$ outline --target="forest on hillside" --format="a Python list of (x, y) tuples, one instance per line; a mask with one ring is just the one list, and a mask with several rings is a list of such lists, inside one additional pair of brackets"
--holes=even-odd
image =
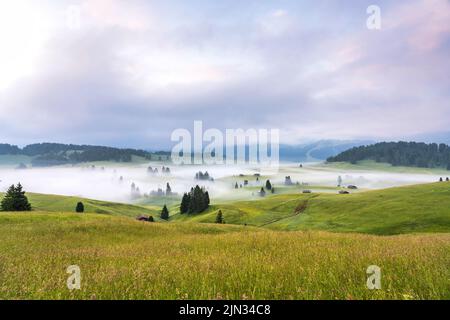
[(32, 166), (48, 166), (98, 161), (131, 162), (133, 156), (141, 157), (150, 160), (164, 160), (169, 156), (169, 152), (160, 152), (152, 153), (144, 150), (130, 149), (124, 149), (101, 146), (79, 145), (69, 144), (49, 143), (30, 144), (22, 148), (8, 144), (0, 144), (0, 155), (23, 155), (32, 157)]
[(373, 160), (377, 162), (389, 163), (394, 166), (405, 166), (427, 168), (445, 168), (450, 171), (450, 147), (445, 144), (441, 144), (431, 143), (431, 144), (412, 142), (384, 142), (371, 145), (356, 147), (343, 152), (336, 156), (328, 158), (326, 162), (349, 162), (355, 165), (358, 161), (367, 160)]

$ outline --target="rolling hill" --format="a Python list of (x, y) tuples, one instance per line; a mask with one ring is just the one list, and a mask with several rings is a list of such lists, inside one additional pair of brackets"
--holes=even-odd
[[(26, 193), (27, 196), (32, 206), (33, 211), (45, 212), (52, 213), (57, 212), (74, 213), (76, 205), (79, 201), (83, 202), (85, 209), (85, 213), (90, 213), (107, 215), (120, 216), (135, 218), (141, 215), (152, 215), (157, 219), (158, 212), (149, 208), (141, 206), (126, 204), (109, 202), (75, 197)], [(3, 197), (3, 194), (0, 194), (0, 201)]]
[[(247, 201), (228, 201), (221, 203), (214, 203), (206, 213), (192, 215), (182, 215), (178, 213), (178, 202), (172, 202), (169, 208), (171, 215), (170, 222), (189, 222), (214, 223), (219, 208), (223, 213), (226, 224), (246, 225), (286, 231), (307, 230), (319, 230), (323, 231), (361, 233), (380, 235), (391, 235), (413, 233), (450, 232), (450, 182), (440, 182), (431, 184), (410, 186), (363, 192), (345, 195), (319, 193), (307, 194), (290, 193), (275, 195), (270, 195), (263, 199)], [(86, 207), (84, 212), (135, 218), (140, 215), (152, 215), (158, 220), (161, 208), (153, 205), (136, 205), (116, 203), (73, 197), (36, 194), (27, 194), (34, 211), (45, 212), (74, 212), (77, 201), (82, 201)]]
[(262, 200), (256, 201), (244, 201), (232, 203), (215, 204), (209, 211), (203, 214), (192, 216), (176, 214), (173, 219), (184, 221), (188, 220), (198, 222), (214, 222), (218, 209), (222, 210), (226, 222), (232, 224), (245, 224), (281, 230), (322, 230), (336, 232), (353, 232), (384, 235), (430, 232), (450, 232), (450, 182), (411, 186), (364, 192), (346, 195), (328, 194), (290, 194), (270, 196)]

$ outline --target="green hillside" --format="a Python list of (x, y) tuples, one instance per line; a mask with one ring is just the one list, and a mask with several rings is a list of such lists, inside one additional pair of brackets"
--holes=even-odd
[(207, 213), (195, 216), (181, 215), (174, 216), (175, 220), (189, 220), (199, 222), (214, 222), (217, 211), (221, 209), (227, 223), (260, 226), (282, 230), (323, 230), (337, 232), (353, 232), (386, 235), (395, 234), (430, 232), (450, 232), (450, 183), (442, 182), (433, 184), (412, 186), (356, 193), (348, 195), (328, 194), (295, 194), (271, 196), (259, 201), (246, 201), (214, 205)]
[[(334, 232), (349, 232), (382, 235), (390, 235), (412, 233), (437, 232), (450, 232), (450, 182), (394, 188), (374, 191), (360, 192), (347, 195), (331, 194), (327, 193), (270, 195), (263, 199), (247, 201), (229, 201), (214, 204), (206, 213), (195, 215), (182, 215), (178, 213), (178, 202), (174, 200), (168, 204), (171, 215), (170, 222), (191, 222), (214, 223), (218, 209), (222, 210), (226, 223), (262, 227), (279, 230), (318, 230)], [(34, 211), (49, 212), (74, 212), (77, 201), (84, 202), (86, 212), (135, 218), (140, 215), (152, 215), (157, 219), (162, 206), (148, 205), (133, 205), (54, 195), (27, 194)]]
[[(85, 209), (85, 213), (93, 213), (120, 216), (125, 216), (134, 218), (140, 215), (154, 215), (155, 219), (157, 216), (157, 211), (152, 209), (134, 205), (117, 203), (74, 197), (54, 195), (50, 195), (27, 193), (27, 196), (32, 206), (33, 211), (50, 212), (74, 212), (76, 205), (79, 201), (83, 202)], [(0, 200), (4, 195), (0, 194)]]
[[(449, 299), (450, 234), (407, 235), (387, 237), (353, 234), (333, 234), (321, 232), (283, 232), (239, 226), (180, 223), (147, 223), (110, 215), (43, 213), (0, 214), (0, 299)], [(376, 264), (382, 269), (382, 289), (374, 291), (366, 289), (367, 267)], [(65, 270), (72, 265), (80, 266), (81, 273), (81, 290), (69, 291), (66, 286), (68, 275)]]

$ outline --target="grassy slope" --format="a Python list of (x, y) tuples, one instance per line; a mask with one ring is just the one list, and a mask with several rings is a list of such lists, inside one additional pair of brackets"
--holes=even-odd
[[(156, 224), (142, 223), (122, 217), (88, 214), (28, 213), (16, 214), (0, 213), (0, 299), (172, 299), (214, 299), (218, 298), (285, 299), (449, 299), (450, 235), (409, 235), (386, 237), (352, 234), (333, 234), (321, 232), (281, 232), (247, 227), (184, 223)], [(372, 291), (366, 289), (366, 268), (374, 263), (382, 269), (382, 290)], [(82, 274), (82, 290), (70, 292), (65, 285), (67, 280), (66, 267), (74, 264), (80, 266)]]
[(272, 196), (260, 201), (246, 201), (214, 205), (207, 213), (194, 216), (186, 216), (176, 215), (173, 219), (201, 222), (213, 222), (218, 209), (222, 210), (226, 223), (260, 226), (284, 230), (324, 230), (338, 232), (354, 232), (385, 235), (418, 232), (450, 232), (450, 182), (396, 188), (345, 195), (323, 194), (299, 195), (282, 195)]
[[(158, 211), (134, 205), (125, 204), (101, 201), (82, 198), (54, 195), (49, 195), (26, 193), (27, 197), (32, 205), (33, 211), (58, 212), (74, 212), (77, 203), (80, 201), (84, 204), (86, 213), (92, 213), (112, 215), (121, 216), (125, 216), (134, 218), (140, 215), (153, 215), (156, 219)], [(0, 194), (0, 200), (4, 195)]]

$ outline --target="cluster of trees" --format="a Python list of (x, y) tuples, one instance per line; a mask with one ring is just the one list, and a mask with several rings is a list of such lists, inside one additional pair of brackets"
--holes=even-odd
[(0, 206), (2, 211), (14, 212), (27, 211), (31, 211), (31, 205), (28, 200), (25, 194), (26, 193), (23, 189), (22, 185), (18, 182), (17, 186), (13, 185), (10, 186), (1, 202)]
[[(150, 166), (147, 168), (147, 172), (150, 174), (155, 175), (159, 173), (158, 168), (154, 168)], [(169, 175), (171, 172), (170, 168), (168, 167), (163, 166), (161, 169), (161, 172), (164, 174)]]
[(384, 142), (372, 145), (356, 147), (343, 152), (336, 156), (327, 159), (328, 162), (349, 162), (355, 165), (358, 161), (367, 160), (373, 160), (377, 162), (381, 162), (388, 163), (394, 166), (407, 166), (427, 168), (445, 168), (450, 171), (450, 147), (445, 144), (439, 144), (434, 143), (430, 144), (411, 142)]
[(265, 189), (264, 187), (260, 190), (259, 194), (261, 197), (265, 197), (267, 193), (267, 192), (271, 192), (273, 194), (275, 193), (275, 189), (271, 183), (270, 180), (267, 180), (266, 182)]
[(207, 170), (205, 173), (204, 173), (200, 171), (197, 173), (196, 174), (195, 178), (196, 180), (207, 181), (212, 181), (214, 180), (209, 174)]
[(161, 197), (166, 196), (172, 196), (178, 194), (173, 192), (172, 193), (172, 189), (169, 183), (167, 183), (165, 193), (162, 188), (158, 188), (155, 192), (154, 190), (150, 192), (150, 195), (153, 196), (157, 196)]
[(4, 155), (8, 154), (15, 155), (25, 155), (33, 157), (32, 166), (49, 166), (79, 163), (83, 162), (102, 161), (131, 162), (133, 156), (139, 156), (151, 160), (156, 157), (160, 159), (169, 157), (170, 153), (164, 152), (151, 153), (143, 150), (129, 149), (122, 149), (109, 147), (51, 143), (41, 143), (39, 144), (33, 144), (26, 146), (22, 149), (16, 146), (7, 144), (0, 144), (0, 155)]
[(194, 189), (193, 187), (190, 192), (183, 195), (180, 207), (180, 214), (192, 214), (201, 213), (208, 209), (210, 203), (210, 199), (208, 191), (203, 188), (201, 188), (197, 185)]

